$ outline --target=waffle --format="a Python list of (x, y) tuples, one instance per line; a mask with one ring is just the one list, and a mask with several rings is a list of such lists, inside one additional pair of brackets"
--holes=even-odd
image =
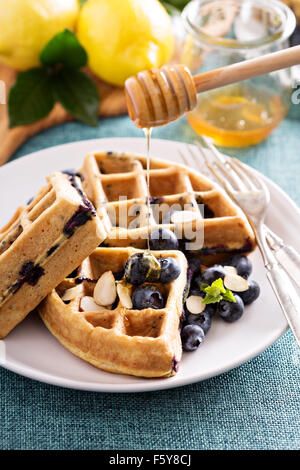
[[(255, 237), (245, 215), (231, 200), (219, 186), (196, 171), (182, 165), (152, 158), (150, 164), (150, 191), (148, 192), (146, 177), (146, 157), (136, 154), (105, 152), (89, 154), (85, 159), (81, 172), (84, 178), (84, 188), (95, 206), (108, 234), (104, 244), (108, 246), (126, 247), (131, 246), (141, 249), (146, 249), (148, 225), (148, 208), (146, 202), (150, 197), (149, 227), (151, 231), (157, 228), (166, 228), (174, 231), (179, 239), (183, 238), (181, 245), (183, 251), (187, 249), (199, 254), (206, 265), (221, 261), (231, 253), (248, 253), (255, 248)], [(173, 204), (179, 208), (195, 212), (196, 219), (189, 224), (171, 223), (163, 223), (165, 215)], [(203, 232), (202, 243), (195, 248), (193, 244), (189, 244), (183, 239), (187, 227), (190, 243), (195, 233)], [(158, 207), (163, 207), (163, 210), (154, 210)], [(127, 198), (119, 201), (119, 196)]]
[[(181, 356), (181, 343), (179, 326), (183, 303), (183, 295), (186, 283), (187, 264), (185, 256), (180, 251), (152, 251), (153, 255), (159, 258), (170, 256), (176, 258), (181, 268), (181, 274), (176, 280), (168, 284), (161, 284), (155, 283), (165, 298), (165, 308), (157, 310), (149, 308), (144, 310), (127, 309), (118, 302), (117, 306), (111, 310), (104, 310), (100, 312), (92, 312), (82, 311), (80, 305), (83, 296), (93, 296), (95, 281), (105, 272), (110, 270), (114, 273), (118, 273), (123, 270), (127, 259), (132, 255), (141, 251), (133, 248), (103, 248), (99, 247), (81, 264), (75, 278), (67, 278), (42, 302), (39, 308), (40, 316), (52, 334), (57, 338), (60, 343), (77, 356), (97, 367), (106, 371), (145, 377), (168, 377), (176, 373)], [(62, 299), (66, 291), (78, 285), (80, 290), (73, 299), (66, 304)]]
[(0, 338), (4, 337), (32, 310), (38, 305), (43, 298), (91, 253), (106, 236), (103, 225), (97, 216), (94, 208), (82, 191), (79, 178), (56, 172), (47, 178), (48, 184), (41, 188), (33, 200), (25, 207), (19, 207), (15, 214), (8, 224), (0, 230)]

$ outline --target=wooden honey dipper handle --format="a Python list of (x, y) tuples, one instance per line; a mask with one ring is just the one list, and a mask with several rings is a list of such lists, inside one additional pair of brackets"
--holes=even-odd
[(126, 102), (129, 114), (136, 126), (146, 128), (166, 124), (178, 118), (186, 112), (194, 109), (197, 103), (197, 93), (211, 90), (259, 76), (295, 65), (300, 64), (300, 45), (284, 50), (234, 64), (193, 76), (187, 67), (181, 64), (177, 65), (164, 66), (160, 68), (141, 72), (135, 76), (128, 79), (125, 83)]
[(300, 45), (277, 52), (272, 53), (253, 59), (237, 63), (217, 69), (201, 74), (195, 75), (193, 78), (196, 90), (198, 93), (218, 88), (227, 85), (253, 78), (295, 65), (300, 64)]

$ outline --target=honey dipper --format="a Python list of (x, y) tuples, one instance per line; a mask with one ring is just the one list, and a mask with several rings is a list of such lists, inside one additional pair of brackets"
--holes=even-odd
[(125, 90), (127, 106), (130, 117), (136, 126), (146, 128), (162, 125), (175, 120), (188, 111), (194, 109), (197, 103), (197, 93), (214, 89), (259, 76), (295, 65), (300, 64), (300, 45), (277, 52), (272, 53), (253, 59), (237, 63), (207, 72), (193, 76), (187, 67), (181, 64), (175, 65), (166, 65), (162, 67), (140, 72), (136, 75), (127, 79), (125, 83)]

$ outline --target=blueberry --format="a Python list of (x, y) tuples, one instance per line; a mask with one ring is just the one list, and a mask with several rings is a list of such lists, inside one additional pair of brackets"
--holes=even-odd
[(30, 205), (34, 198), (35, 197), (31, 197), (27, 202), (26, 205)]
[(138, 253), (131, 256), (127, 261), (125, 267), (125, 278), (127, 282), (135, 285), (139, 285), (145, 282), (146, 280), (150, 282), (155, 282), (159, 280), (161, 269), (160, 263), (151, 253), (145, 252), (143, 253)]
[(67, 277), (68, 278), (76, 278), (78, 275), (78, 268), (75, 269), (75, 270), (70, 273)]
[(204, 214), (203, 214), (205, 219), (210, 218), (214, 218), (215, 216), (214, 211), (206, 204), (204, 204)]
[(67, 175), (70, 176), (76, 176), (80, 177), (80, 174), (74, 169), (65, 169), (67, 170), (62, 170), (62, 173)]
[(245, 305), (251, 304), (253, 302), (259, 297), (260, 293), (260, 288), (257, 282), (253, 280), (249, 280), (248, 285), (249, 285), (248, 290), (241, 292), (238, 293)]
[(195, 314), (189, 313), (186, 318), (186, 323), (189, 324), (194, 324), (200, 326), (205, 334), (207, 333), (211, 326), (211, 316), (209, 312), (208, 313), (207, 308), (200, 314)]
[(234, 322), (239, 319), (242, 315), (244, 311), (244, 304), (240, 296), (235, 294), (234, 295), (236, 302), (237, 303), (222, 300), (219, 304), (218, 308), (218, 312), (221, 318), (227, 322), (231, 322), (230, 323)]
[(20, 271), (19, 270), (20, 280), (23, 283), (27, 283), (32, 286), (36, 285), (40, 278), (44, 273), (44, 268), (37, 264), (31, 261), (28, 261), (23, 264)]
[(197, 349), (204, 340), (205, 335), (201, 327), (195, 324), (189, 324), (191, 325), (187, 325), (182, 329), (181, 334), (182, 346), (185, 351), (193, 351)]
[(209, 317), (213, 317), (215, 314), (217, 310), (218, 304), (216, 303), (211, 303), (213, 304), (208, 304), (205, 309), (205, 313), (206, 312), (211, 316)]
[(237, 269), (237, 274), (247, 279), (250, 275), (252, 271), (252, 264), (250, 260), (245, 256), (236, 254), (238, 255), (234, 255), (225, 262), (223, 263), (224, 265), (233, 266)]
[(63, 232), (69, 239), (74, 233), (77, 228), (85, 224), (87, 221), (92, 219), (92, 217), (96, 216), (95, 210), (92, 205), (88, 201), (84, 201), (85, 205), (81, 204), (77, 210), (73, 215), (67, 222), (64, 227)]
[(216, 280), (220, 278), (224, 280), (225, 274), (226, 274), (224, 269), (223, 266), (217, 265), (215, 266), (207, 269), (201, 274), (203, 275), (196, 277), (196, 281), (199, 286), (199, 288), (202, 283), (206, 283), (210, 285)]
[(177, 250), (178, 248), (178, 240), (174, 233), (170, 230), (166, 229), (160, 229), (162, 228), (154, 230), (150, 234), (150, 249), (153, 250)]
[(121, 280), (124, 276), (124, 270), (116, 272), (113, 273), (113, 274), (116, 281), (117, 281)]
[(188, 267), (191, 271), (193, 275), (195, 275), (201, 272), (201, 265), (202, 263), (198, 255), (186, 255), (188, 263)]
[(145, 309), (147, 308), (160, 309), (164, 307), (164, 300), (161, 293), (155, 286), (151, 285), (147, 285), (145, 286), (140, 286), (136, 288), (133, 294), (132, 298), (133, 308), (139, 310)]
[(204, 298), (206, 294), (205, 293), (205, 292), (200, 291), (198, 287), (196, 288), (197, 287), (193, 288), (195, 287), (191, 288), (189, 292), (189, 296), (195, 295), (196, 296), (202, 296), (200, 297)]
[(139, 253), (131, 256), (127, 261), (125, 267), (125, 277), (127, 282), (132, 284), (137, 285), (141, 284), (145, 282), (148, 270), (148, 264), (144, 261), (143, 253)]
[(160, 260), (161, 267), (160, 278), (161, 279), (159, 279), (161, 283), (168, 283), (174, 280), (179, 276), (181, 272), (180, 267), (175, 259), (171, 257), (167, 257)]

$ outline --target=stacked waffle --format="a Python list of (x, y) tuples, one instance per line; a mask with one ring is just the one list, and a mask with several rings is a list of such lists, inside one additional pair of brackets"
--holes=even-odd
[[(150, 252), (158, 262), (165, 258), (174, 258), (181, 274), (169, 283), (152, 282), (163, 300), (159, 308), (134, 308), (130, 299), (137, 287), (124, 283), (124, 269), (129, 258), (145, 251), (148, 232), (165, 227), (184, 237), (181, 246), (183, 251), (190, 247), (208, 263), (234, 252), (246, 253), (253, 250), (255, 243), (253, 233), (242, 211), (211, 181), (189, 168), (173, 163), (151, 159), (150, 186), (147, 186), (146, 157), (122, 153), (102, 152), (88, 155), (79, 174), (65, 174), (58, 172), (49, 176), (47, 183), (26, 207), (20, 207), (11, 220), (0, 232), (0, 338), (4, 337), (34, 309), (39, 305), (39, 312), (46, 326), (65, 347), (84, 360), (106, 371), (149, 377), (166, 377), (176, 373), (181, 356), (180, 320), (187, 277), (186, 256), (180, 251), (166, 251)], [(110, 305), (95, 302), (96, 288), (100, 279), (107, 272), (115, 283), (116, 297)], [(168, 216), (175, 203), (177, 208), (175, 220)], [(193, 243), (198, 237), (199, 247)]]

